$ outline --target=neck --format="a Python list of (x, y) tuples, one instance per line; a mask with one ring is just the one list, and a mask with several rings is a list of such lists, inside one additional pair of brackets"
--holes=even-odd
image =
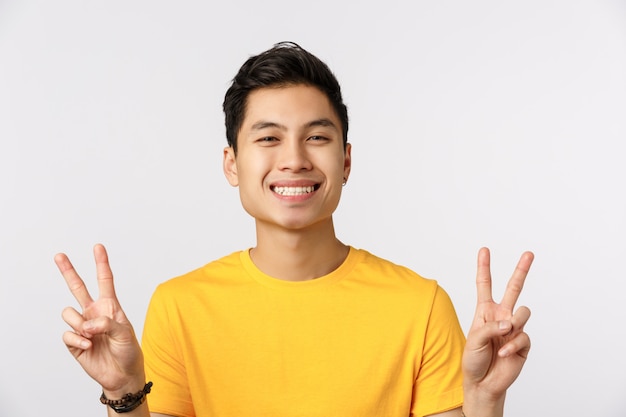
[(348, 255), (349, 248), (338, 240), (335, 235), (332, 219), (327, 222), (306, 229), (290, 230), (262, 223), (258, 221), (256, 225), (257, 237), (257, 246), (251, 250), (250, 254), (253, 262), (262, 272), (275, 278), (290, 281), (302, 281), (311, 280), (326, 275), (339, 267)]

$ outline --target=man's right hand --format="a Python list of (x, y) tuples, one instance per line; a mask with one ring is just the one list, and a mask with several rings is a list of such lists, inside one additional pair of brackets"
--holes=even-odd
[(94, 247), (99, 293), (99, 297), (96, 301), (91, 297), (84, 283), (65, 254), (57, 254), (54, 259), (70, 290), (82, 309), (82, 313), (71, 307), (64, 308), (62, 315), (63, 319), (73, 329), (64, 333), (63, 340), (69, 350), (87, 373), (101, 385), (107, 398), (117, 399), (128, 393), (134, 393), (143, 389), (145, 382), (143, 355), (132, 326), (121, 308), (115, 293), (112, 273), (104, 246), (99, 244)]

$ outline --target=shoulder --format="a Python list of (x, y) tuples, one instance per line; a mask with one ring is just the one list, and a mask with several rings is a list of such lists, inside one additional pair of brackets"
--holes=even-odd
[(375, 255), (363, 249), (357, 249), (356, 252), (359, 259), (352, 271), (351, 281), (354, 282), (355, 280), (376, 291), (377, 297), (382, 297), (386, 294), (397, 299), (405, 298), (412, 303), (418, 302), (427, 304), (432, 304), (437, 294), (441, 289), (438, 283), (435, 279), (425, 278), (410, 268)]
[[(359, 261), (355, 267), (350, 280), (351, 288), (364, 288), (372, 298), (372, 302), (385, 307), (385, 315), (400, 320), (404, 319), (419, 324), (424, 330), (430, 322), (450, 323), (457, 318), (453, 305), (447, 293), (435, 279), (425, 278), (410, 268), (359, 249), (358, 251)], [(355, 286), (355, 281), (359, 282)]]
[(433, 279), (426, 278), (406, 266), (396, 263), (392, 261), (375, 255), (363, 249), (355, 249), (360, 259), (358, 267), (361, 272), (370, 272), (376, 276), (385, 280), (389, 280), (403, 282), (414, 285), (416, 284), (428, 286), (436, 286), (437, 282)]
[(156, 293), (163, 292), (177, 292), (183, 290), (187, 292), (191, 289), (207, 285), (214, 284), (219, 285), (220, 280), (232, 281), (232, 277), (241, 275), (242, 266), (241, 257), (242, 251), (237, 251), (220, 258), (212, 261), (200, 267), (178, 276), (172, 278), (162, 283), (157, 286)]

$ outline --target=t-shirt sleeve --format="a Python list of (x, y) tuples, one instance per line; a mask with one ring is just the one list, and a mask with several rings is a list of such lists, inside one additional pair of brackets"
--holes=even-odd
[(142, 348), (144, 355), (144, 363), (147, 379), (153, 382), (151, 393), (148, 397), (148, 404), (151, 412), (171, 415), (179, 417), (194, 417), (195, 413), (192, 402), (181, 348), (179, 344), (181, 339), (176, 332), (182, 332), (179, 322), (175, 314), (176, 309), (175, 302), (162, 291), (162, 287), (157, 287), (148, 307), (142, 338)]
[(411, 416), (419, 417), (442, 412), (461, 406), (463, 402), (462, 375), (461, 361), (465, 342), (465, 337), (460, 325), (453, 305), (448, 295), (439, 285), (436, 290), (424, 340), (422, 359), (417, 377), (414, 384)]

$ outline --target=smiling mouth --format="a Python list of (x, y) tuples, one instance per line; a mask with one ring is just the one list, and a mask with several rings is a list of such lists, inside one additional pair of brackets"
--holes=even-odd
[(282, 196), (296, 196), (309, 194), (319, 189), (319, 184), (311, 186), (305, 186), (299, 187), (301, 186), (294, 187), (274, 186), (270, 187), (272, 191)]

